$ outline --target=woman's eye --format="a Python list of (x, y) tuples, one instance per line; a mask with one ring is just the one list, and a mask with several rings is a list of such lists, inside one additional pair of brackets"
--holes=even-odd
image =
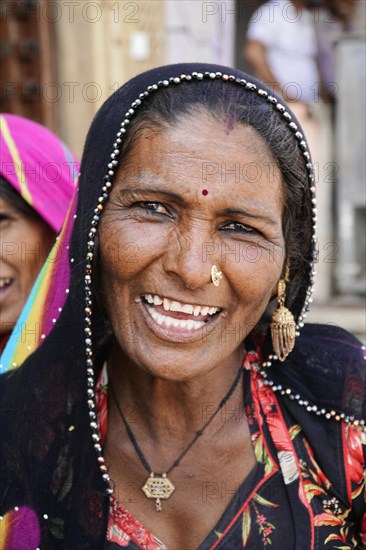
[(7, 214), (3, 213), (0, 213), (0, 223), (6, 221), (8, 221), (10, 218)]
[(242, 223), (238, 222), (230, 222), (226, 224), (225, 225), (222, 229), (236, 232), (244, 234), (256, 233), (255, 229)]
[(166, 207), (160, 203), (156, 202), (140, 202), (136, 204), (140, 207), (144, 209), (158, 214), (169, 214), (169, 213)]

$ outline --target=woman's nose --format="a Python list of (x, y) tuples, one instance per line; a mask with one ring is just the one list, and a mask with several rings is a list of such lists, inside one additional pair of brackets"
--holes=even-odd
[(212, 237), (198, 228), (197, 230), (178, 234), (180, 235), (170, 235), (167, 249), (164, 255), (164, 269), (166, 273), (175, 274), (183, 282), (185, 286), (191, 290), (201, 288), (211, 283), (211, 270), (212, 264), (219, 263), (218, 250), (218, 245), (212, 241)]

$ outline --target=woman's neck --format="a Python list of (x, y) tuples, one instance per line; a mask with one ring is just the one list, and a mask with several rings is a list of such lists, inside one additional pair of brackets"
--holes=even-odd
[[(202, 427), (215, 411), (233, 383), (242, 364), (243, 358), (243, 348), (238, 349), (235, 354), (222, 365), (218, 365), (202, 375), (191, 380), (179, 381), (168, 381), (160, 378), (154, 377), (141, 367), (132, 363), (115, 344), (108, 360), (108, 373), (118, 402), (126, 418), (131, 424), (132, 429), (138, 424), (137, 430), (156, 443), (165, 442), (169, 437), (170, 441), (175, 439), (181, 441), (185, 434), (193, 434)], [(239, 383), (225, 405), (208, 426), (207, 433), (215, 433), (223, 429), (227, 429), (228, 421), (243, 415), (243, 399), (242, 384)]]

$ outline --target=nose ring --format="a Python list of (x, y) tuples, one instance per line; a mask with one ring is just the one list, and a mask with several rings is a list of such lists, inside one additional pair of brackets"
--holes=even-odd
[(211, 279), (213, 283), (216, 287), (218, 287), (221, 279), (223, 278), (223, 274), (222, 272), (218, 270), (217, 266), (214, 263), (211, 268)]

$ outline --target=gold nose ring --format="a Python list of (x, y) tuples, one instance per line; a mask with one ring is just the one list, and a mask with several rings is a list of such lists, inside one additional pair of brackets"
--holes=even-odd
[(214, 263), (211, 268), (211, 279), (213, 283), (216, 287), (218, 287), (221, 279), (223, 278), (223, 274), (222, 272), (218, 270), (217, 266)]

